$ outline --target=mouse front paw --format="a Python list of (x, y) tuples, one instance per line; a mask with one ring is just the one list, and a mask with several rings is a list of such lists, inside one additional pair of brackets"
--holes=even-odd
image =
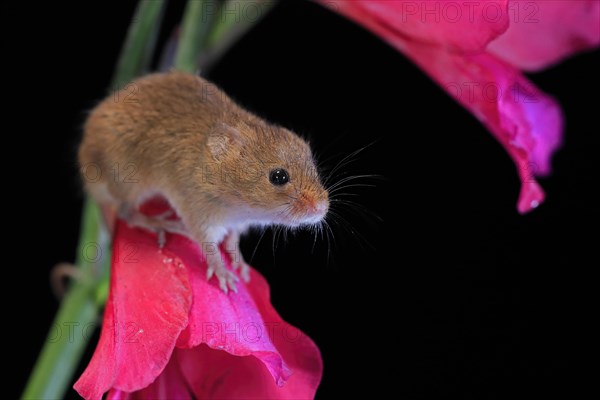
[(239, 247), (239, 243), (240, 237), (239, 232), (231, 231), (226, 237), (224, 242), (225, 244), (225, 250), (229, 255), (231, 260), (231, 264), (234, 271), (238, 271), (242, 279), (246, 283), (250, 281), (250, 266), (245, 262)]
[(209, 280), (214, 276), (218, 279), (219, 283), (219, 287), (226, 293), (230, 290), (237, 293), (236, 283), (239, 282), (239, 278), (235, 274), (235, 273), (225, 268), (222, 260), (215, 261), (217, 260), (212, 259), (212, 260), (208, 262), (207, 275), (207, 280)]

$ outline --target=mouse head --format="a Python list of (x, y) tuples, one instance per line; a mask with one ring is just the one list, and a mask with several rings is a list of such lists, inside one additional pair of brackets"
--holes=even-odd
[(252, 124), (241, 122), (234, 124), (219, 124), (208, 137), (208, 148), (215, 162), (219, 167), (222, 199), (229, 204), (235, 204), (236, 214), (240, 221), (266, 225), (279, 224), (292, 227), (316, 224), (323, 220), (329, 208), (329, 196), (320, 179), (309, 145), (298, 136), (286, 129), (260, 123)]

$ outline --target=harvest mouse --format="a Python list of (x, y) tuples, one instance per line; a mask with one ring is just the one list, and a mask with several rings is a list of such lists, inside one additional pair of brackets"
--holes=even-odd
[[(286, 129), (269, 123), (236, 105), (225, 93), (201, 77), (187, 73), (173, 71), (148, 75), (137, 80), (103, 101), (91, 112), (85, 124), (83, 139), (79, 149), (78, 157), (86, 190), (100, 206), (113, 208), (131, 225), (151, 229), (164, 239), (164, 231), (185, 234), (201, 246), (224, 244), (227, 251), (237, 251), (232, 263), (235, 270), (240, 269), (241, 277), (248, 281), (249, 268), (240, 255), (238, 247), (239, 236), (251, 226), (281, 225), (291, 227), (320, 224), (329, 210), (329, 196), (320, 179), (309, 145), (297, 135)], [(215, 274), (223, 291), (236, 290), (237, 275), (225, 267), (219, 251), (203, 251), (208, 265), (207, 280)], [(164, 197), (181, 219), (174, 221), (167, 216), (149, 217), (138, 212), (139, 205), (157, 195)], [(113, 172), (118, 168), (130, 170), (127, 174), (118, 175)], [(88, 168), (91, 164), (99, 170), (91, 175)]]

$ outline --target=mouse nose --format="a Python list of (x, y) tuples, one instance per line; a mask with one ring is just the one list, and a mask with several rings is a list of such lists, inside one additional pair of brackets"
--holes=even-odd
[(323, 215), (327, 212), (328, 208), (328, 201), (326, 200), (314, 198), (317, 196), (307, 193), (301, 193), (299, 197), (300, 206), (307, 214), (316, 215)]
[(328, 211), (328, 202), (324, 200), (321, 200), (314, 203), (314, 209), (315, 213), (323, 215)]

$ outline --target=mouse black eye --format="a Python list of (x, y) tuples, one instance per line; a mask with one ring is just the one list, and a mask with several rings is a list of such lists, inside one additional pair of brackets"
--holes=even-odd
[(272, 184), (278, 186), (286, 184), (289, 180), (289, 175), (287, 171), (284, 169), (279, 168), (272, 170), (270, 173), (269, 179)]

